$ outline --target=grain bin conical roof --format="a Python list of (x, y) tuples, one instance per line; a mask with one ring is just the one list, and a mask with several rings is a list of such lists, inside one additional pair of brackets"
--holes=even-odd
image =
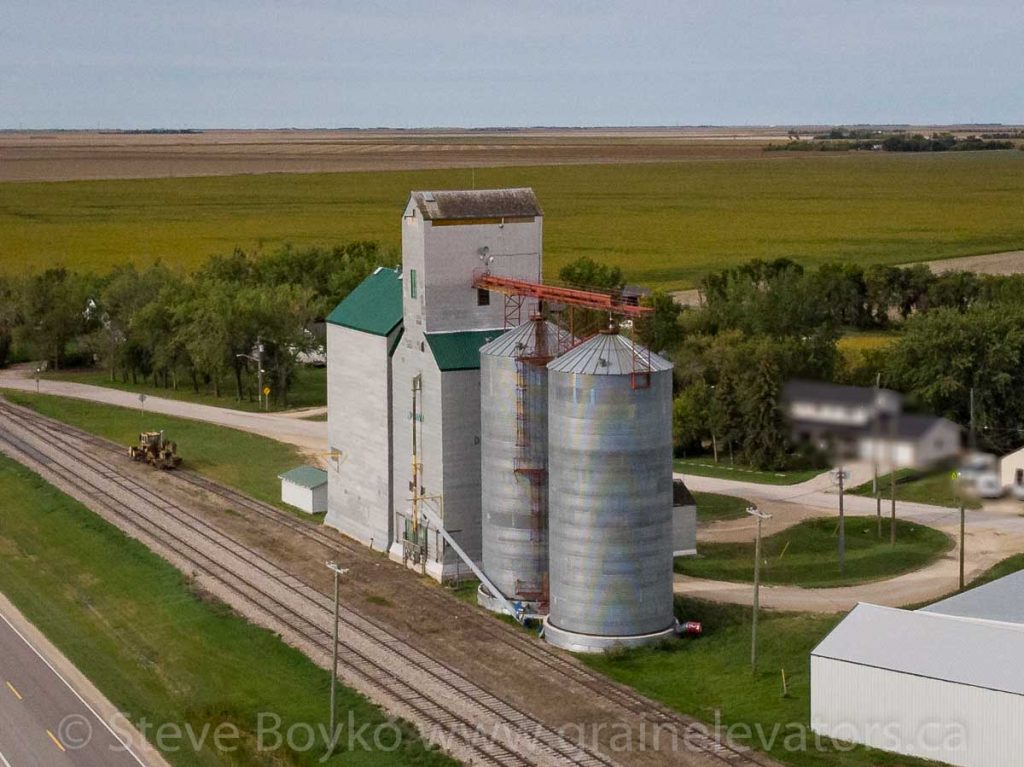
[(534, 317), (481, 347), (480, 354), (498, 357), (554, 357), (557, 353), (559, 333), (562, 332), (555, 324), (538, 317)]
[[(617, 333), (603, 332), (595, 336), (548, 364), (549, 371), (594, 375), (629, 375), (637, 370), (633, 360), (635, 354), (647, 361), (647, 349)], [(650, 356), (650, 372), (670, 371), (673, 366), (671, 362), (652, 352)]]

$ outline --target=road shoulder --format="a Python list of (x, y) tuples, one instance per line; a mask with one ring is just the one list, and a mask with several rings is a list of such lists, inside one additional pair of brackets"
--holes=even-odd
[(66, 658), (62, 652), (0, 592), (0, 613), (27, 641), (102, 721), (110, 727), (116, 726), (117, 731), (126, 734), (130, 733), (131, 748), (148, 767), (170, 767), (169, 763), (135, 728), (130, 726), (126, 717)]

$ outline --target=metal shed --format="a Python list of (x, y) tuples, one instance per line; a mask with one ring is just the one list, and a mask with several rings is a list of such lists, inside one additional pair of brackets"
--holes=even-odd
[(327, 472), (317, 468), (306, 466), (301, 466), (279, 475), (281, 482), (281, 498), (283, 502), (308, 513), (318, 513), (327, 511), (328, 485), (328, 476)]
[[(1019, 764), (1024, 745), (1024, 667), (1019, 661), (1024, 653), (1024, 624), (968, 616), (970, 602), (991, 604), (989, 597), (1000, 592), (1019, 604), (1023, 597), (1019, 582), (972, 595), (968, 593), (924, 611), (909, 611), (860, 603), (811, 653), (811, 724), (813, 731), (839, 740), (965, 767), (1008, 767)], [(1013, 614), (1000, 609), (993, 614), (1009, 617)]]

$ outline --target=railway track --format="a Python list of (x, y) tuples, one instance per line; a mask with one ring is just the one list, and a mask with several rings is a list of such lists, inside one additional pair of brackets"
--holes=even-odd
[[(344, 631), (380, 643), (401, 656), (401, 661), (425, 673), (427, 682), (455, 698), (432, 695), (427, 700), (420, 689), (395, 675), (394, 671), (346, 644), (344, 659), (372, 687), (408, 705), (421, 728), (440, 727), (480, 732), (480, 721), (511, 728), (517, 743), (529, 742), (535, 749), (530, 761), (502, 744), (487, 743), (485, 737), (468, 737), (463, 744), (474, 752), (474, 764), (504, 764), (564, 763), (590, 766), (614, 764), (606, 755), (571, 744), (533, 718), (472, 684), (454, 669), (431, 658), (394, 635), (384, 624), (346, 608)], [(520, 631), (474, 611), (471, 618), (474, 629), (603, 700), (647, 723), (650, 734), (660, 727), (676, 734), (695, 758), (736, 767), (773, 767), (776, 763), (752, 750), (719, 740), (702, 724), (658, 704), (537, 643)], [(71, 438), (94, 451), (82, 451), (81, 469), (94, 472), (145, 504), (150, 504), (224, 549), (241, 553), (247, 563), (323, 612), (332, 607), (331, 599), (303, 580), (281, 570), (254, 550), (226, 537), (197, 516), (158, 497), (120, 472), (123, 449), (111, 442), (0, 401), (0, 414), (44, 443), (61, 443)], [(173, 478), (232, 504), (235, 510), (256, 515), (331, 550), (342, 550), (364, 559), (369, 552), (361, 545), (307, 524), (280, 509), (255, 500), (191, 472), (180, 471)], [(305, 641), (329, 652), (329, 631), (294, 610), (281, 599), (261, 592), (237, 595), (258, 608), (270, 599), (272, 617)], [(89, 497), (109, 506), (102, 489), (69, 468), (56, 464), (50, 456), (10, 434), (0, 430), (0, 441), (17, 450), (37, 450), (36, 460), (71, 481), (86, 481), (95, 490)], [(163, 529), (164, 547), (184, 546), (189, 565), (218, 580), (228, 590), (240, 576), (238, 572), (217, 573), (218, 563), (200, 557), (189, 543)], [(417, 598), (434, 603), (442, 610), (451, 608), (451, 598), (433, 589), (416, 584)], [(480, 718), (471, 718), (439, 703), (451, 699), (478, 710)], [(128, 525), (139, 526), (131, 513), (113, 508), (109, 509)], [(147, 517), (146, 523), (160, 526)]]

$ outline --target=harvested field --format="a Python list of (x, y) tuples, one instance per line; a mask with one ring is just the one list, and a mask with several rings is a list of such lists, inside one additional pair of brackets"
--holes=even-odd
[(276, 173), (309, 173), (574, 164), (661, 162), (760, 156), (766, 143), (785, 139), (785, 130), (755, 129), (665, 129), (549, 129), (477, 131), (328, 130), (308, 131), (269, 130), (243, 131), (216, 130), (190, 133), (52, 132), (0, 132), (0, 182), (184, 177)]

